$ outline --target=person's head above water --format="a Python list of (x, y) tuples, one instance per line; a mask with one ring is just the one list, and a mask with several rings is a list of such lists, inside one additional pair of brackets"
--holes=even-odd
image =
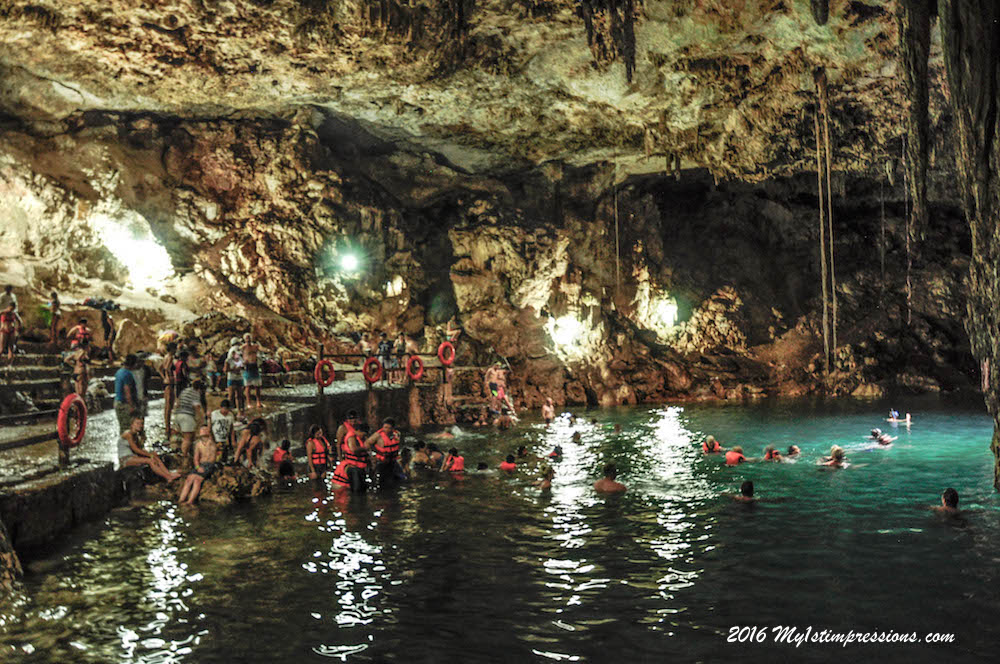
[(453, 447), (449, 449), (448, 454), (452, 456), (457, 456), (459, 455), (459, 451), (454, 447)]
[(608, 462), (603, 468), (604, 478), (609, 479), (615, 480), (617, 473), (616, 463), (612, 462)]
[(482, 461), (481, 461), (477, 463), (477, 470), (487, 470), (489, 467), (487, 463)]
[(957, 491), (953, 488), (948, 487), (942, 494), (942, 505), (951, 509), (957, 509), (959, 502), (959, 496)]
[(575, 432), (572, 437), (572, 441), (577, 443), (581, 442), (582, 438), (582, 436), (581, 432)]
[(517, 452), (516, 453), (517, 457), (522, 457), (527, 456), (528, 452), (527, 451), (526, 446), (522, 445), (517, 448)]
[(833, 460), (842, 461), (845, 456), (845, 452), (843, 448), (835, 444), (831, 449), (830, 456)]
[(506, 463), (512, 464), (515, 463), (515, 457), (512, 455), (507, 455), (506, 459)]
[(790, 445), (787, 452), (787, 455), (790, 456), (796, 455), (800, 453), (800, 448), (796, 445)]
[(743, 448), (740, 446), (734, 446), (731, 450), (731, 451), (739, 454), (743, 454)]
[(754, 493), (754, 486), (752, 481), (747, 480), (742, 483), (740, 491), (742, 496), (747, 497), (753, 497)]

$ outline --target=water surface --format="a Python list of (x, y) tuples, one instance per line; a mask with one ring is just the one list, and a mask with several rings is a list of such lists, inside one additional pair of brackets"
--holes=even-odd
[[(471, 468), (481, 459), (494, 466), (521, 443), (537, 458), (559, 443), (565, 450), (550, 494), (531, 486), (545, 461), (526, 462), (514, 476), (422, 477), (392, 496), (330, 497), (304, 482), (285, 494), (233, 507), (183, 509), (161, 502), (121, 509), (36, 563), (19, 593), (0, 605), (0, 651), (24, 662), (265, 662), (269, 661), (446, 662), (586, 661), (590, 662), (741, 661), (994, 661), (1000, 599), (996, 584), (1000, 525), (989, 449), (991, 422), (980, 407), (944, 406), (937, 402), (896, 403), (915, 412), (911, 429), (885, 424), (883, 404), (779, 402), (746, 406), (677, 406), (582, 413), (574, 426), (562, 420), (549, 429), (530, 421), (513, 433), (471, 432), (454, 440)], [(733, 625), (841, 630), (955, 633), (955, 643), (946, 646), (792, 645), (726, 643)], [(699, 442), (708, 432), (758, 458), (766, 444), (801, 446), (803, 453), (797, 464), (754, 463), (727, 469), (719, 458), (701, 456)], [(616, 499), (596, 496), (590, 486), (608, 460), (615, 460), (630, 491)], [(957, 488), (969, 513), (962, 519), (943, 519), (928, 510), (946, 486)], [(835, 472), (814, 464), (835, 443), (847, 447), (850, 467)], [(767, 502), (747, 507), (728, 498), (748, 478)], [(900, 437), (889, 449), (872, 449), (863, 439), (874, 425)]]

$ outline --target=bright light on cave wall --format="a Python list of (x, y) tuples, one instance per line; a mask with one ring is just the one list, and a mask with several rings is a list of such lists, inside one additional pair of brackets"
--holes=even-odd
[(149, 230), (148, 224), (142, 216), (133, 212), (127, 212), (115, 219), (104, 213), (94, 214), (90, 219), (91, 226), (97, 231), (103, 244), (128, 271), (129, 275), (128, 279), (132, 286), (138, 289), (162, 286), (165, 281), (173, 275), (173, 268), (168, 254), (165, 248), (155, 240)]

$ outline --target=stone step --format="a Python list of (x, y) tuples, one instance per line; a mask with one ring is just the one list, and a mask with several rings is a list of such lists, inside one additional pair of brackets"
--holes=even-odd
[[(60, 354), (44, 353), (28, 353), (21, 355), (14, 355), (12, 366), (16, 367), (21, 366), (58, 366), (62, 362)], [(6, 360), (3, 361), (6, 365)]]

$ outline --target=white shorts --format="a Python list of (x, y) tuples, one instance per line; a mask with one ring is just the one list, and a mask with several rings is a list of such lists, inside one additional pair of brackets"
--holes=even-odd
[(178, 413), (174, 415), (174, 421), (182, 433), (195, 433), (196, 425), (195, 417), (191, 415)]

